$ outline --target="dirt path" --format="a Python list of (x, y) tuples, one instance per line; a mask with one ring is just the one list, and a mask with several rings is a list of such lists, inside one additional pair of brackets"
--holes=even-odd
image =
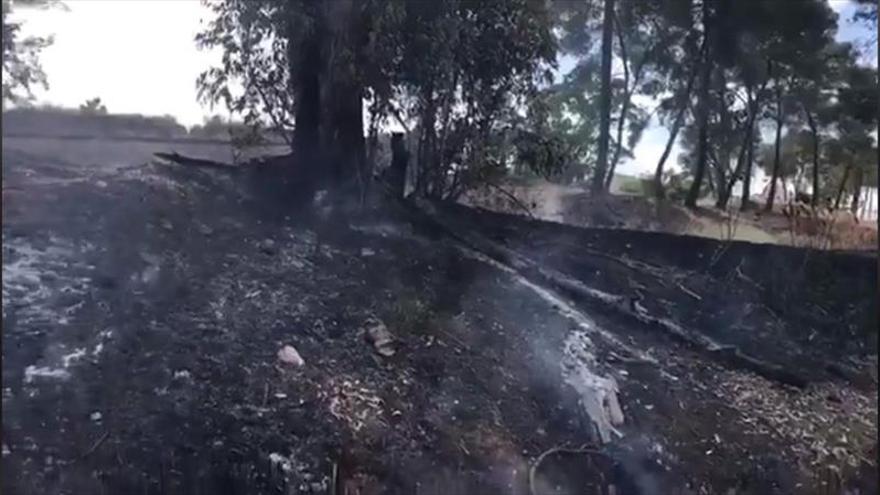
[[(20, 191), (3, 208), (3, 493), (328, 493), (332, 485), (347, 485), (352, 493), (529, 493), (529, 466), (552, 447), (593, 445), (615, 463), (604, 474), (626, 493), (812, 493), (831, 452), (853, 486), (860, 479), (864, 450), (876, 434), (876, 384), (868, 392), (824, 375), (806, 391), (793, 391), (715, 362), (652, 331), (578, 305), (459, 246), (439, 232), (392, 211), (376, 211), (353, 218), (316, 248), (315, 226), (253, 199), (254, 192), (222, 175), (150, 166), (103, 173), (56, 166), (3, 150), (3, 183)], [(533, 257), (536, 249), (588, 282), (619, 291), (628, 276), (605, 266), (593, 266), (537, 244), (528, 224), (501, 222), (483, 229)], [(365, 340), (362, 330), (374, 317), (384, 322), (396, 340), (394, 356), (380, 357)], [(295, 346), (306, 363), (301, 369), (282, 366), (275, 355), (284, 344)], [(596, 250), (618, 253), (629, 239), (592, 240)], [(577, 463), (559, 464), (564, 480), (592, 472)], [(825, 433), (848, 436), (846, 447), (831, 442)], [(809, 451), (806, 432), (828, 455)], [(607, 280), (586, 276), (596, 268), (609, 271)], [(660, 298), (672, 298), (662, 287), (645, 287)], [(567, 240), (557, 232), (544, 238), (563, 246)], [(615, 395), (621, 410), (610, 410)], [(770, 317), (757, 315), (752, 325)]]

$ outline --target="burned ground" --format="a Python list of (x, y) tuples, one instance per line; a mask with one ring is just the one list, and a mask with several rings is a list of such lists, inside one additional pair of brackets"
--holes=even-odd
[[(804, 390), (780, 385), (607, 311), (572, 302), (473, 251), (402, 207), (382, 206), (356, 215), (316, 249), (316, 221), (268, 203), (228, 174), (153, 164), (107, 171), (44, 161), (3, 151), (3, 493), (327, 493), (333, 487), (353, 493), (529, 493), (529, 471), (535, 459), (553, 447), (600, 449), (618, 465), (611, 474), (622, 493), (821, 493), (839, 470), (849, 486), (876, 492), (876, 439), (876, 302), (876, 257), (827, 254), (645, 233), (571, 228), (450, 206), (442, 210), (458, 224), (611, 294), (638, 295), (646, 309), (808, 377)], [(573, 356), (582, 357), (595, 375), (616, 380), (624, 421), (610, 443), (602, 445), (566, 370)], [(394, 356), (382, 357), (365, 340), (362, 329), (370, 318), (381, 319), (397, 340)], [(294, 345), (306, 363), (302, 368), (285, 367), (275, 355), (283, 345)], [(584, 454), (556, 463), (583, 475)]]

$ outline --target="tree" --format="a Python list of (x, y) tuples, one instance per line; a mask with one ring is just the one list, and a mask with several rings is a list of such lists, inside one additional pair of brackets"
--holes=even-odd
[[(298, 160), (313, 165), (312, 173), (336, 185), (365, 177), (366, 159), (362, 109), (368, 103), (371, 137), (380, 122), (392, 117), (417, 134), (414, 156), (418, 191), (425, 195), (454, 196), (484, 172), (502, 167), (506, 159), (502, 123), (510, 105), (533, 89), (540, 66), (552, 62), (555, 51), (545, 3), (534, 0), (499, 2), (455, 1), (416, 5), (405, 1), (348, 0), (333, 2), (263, 0), (259, 1), (210, 0), (216, 18), (196, 40), (202, 46), (220, 46), (224, 51), (223, 66), (205, 71), (198, 83), (207, 101), (223, 101), (235, 111), (244, 112), (248, 124), (292, 130), (292, 147)], [(245, 90), (234, 93), (236, 83)]]
[(601, 66), (600, 70), (601, 80), (599, 103), (599, 115), (600, 119), (599, 130), (599, 138), (596, 167), (594, 173), (591, 189), (594, 194), (598, 194), (605, 190), (605, 178), (608, 168), (608, 154), (610, 134), (611, 88), (611, 69), (614, 8), (614, 0), (604, 0), (604, 6), (601, 53)]
[[(779, 133), (781, 139), (785, 124), (793, 118), (793, 112), (802, 105), (793, 99), (797, 84), (805, 78), (807, 60), (813, 60), (832, 40), (836, 26), (835, 15), (823, 0), (807, 0), (789, 3), (764, 0), (745, 2), (719, 0), (701, 3), (702, 18), (709, 20), (708, 56), (713, 67), (700, 73), (701, 79), (709, 82), (706, 94), (708, 112), (702, 114), (699, 97), (691, 122), (687, 123), (686, 112), (674, 122), (697, 128), (685, 133), (685, 156), (682, 162), (689, 166), (694, 178), (687, 202), (693, 205), (702, 192), (702, 177), (707, 176), (713, 179), (707, 185), (716, 196), (716, 206), (725, 209), (735, 183), (747, 177), (756, 131), (765, 117), (784, 124)], [(772, 101), (773, 112), (767, 115), (766, 110)], [(701, 137), (700, 129), (705, 129), (706, 140)]]
[(698, 128), (696, 167), (692, 184), (685, 202), (686, 207), (694, 208), (699, 197), (709, 152), (708, 134), (709, 98), (710, 82), (713, 66), (711, 59), (714, 44), (712, 22), (712, 10), (708, 1), (704, 0), (702, 10), (703, 27), (704, 35), (708, 40), (708, 48), (701, 68), (700, 91), (696, 117)]
[[(46, 76), (39, 61), (40, 52), (53, 43), (52, 37), (29, 37), (21, 38), (20, 33), (21, 23), (10, 19), (13, 3), (9, 0), (2, 0), (2, 37), (3, 65), (2, 102), (5, 107), (8, 103), (17, 104), (33, 100), (33, 88), (37, 86), (48, 88)], [(19, 1), (14, 3), (29, 6), (52, 6), (58, 3), (49, 1), (35, 1), (23, 2)]]
[(88, 100), (80, 106), (80, 112), (87, 115), (105, 115), (108, 113), (105, 105), (101, 101), (100, 97), (96, 97)]

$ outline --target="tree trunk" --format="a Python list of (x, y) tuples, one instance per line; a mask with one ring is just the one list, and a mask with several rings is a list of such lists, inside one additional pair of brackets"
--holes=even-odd
[(324, 22), (327, 27), (327, 34), (323, 51), (325, 64), (322, 98), (323, 115), (321, 136), (329, 170), (330, 184), (334, 186), (349, 186), (357, 179), (364, 185), (365, 142), (363, 130), (363, 85), (357, 73), (357, 60), (363, 47), (361, 45), (367, 37), (363, 35), (363, 20), (359, 15), (358, 0), (339, 0), (332, 2), (322, 3)]
[[(324, 34), (320, 29), (316, 29), (300, 44), (288, 43), (288, 62), (291, 66), (291, 73), (297, 75), (291, 82), (293, 87), (295, 111), (295, 126), (293, 138), (293, 158), (299, 165), (296, 172), (304, 175), (305, 182), (311, 184), (313, 188), (318, 187), (319, 177), (321, 173), (320, 146), (321, 96), (320, 72), (321, 66), (321, 45)], [(295, 39), (294, 26), (291, 21), (288, 25), (289, 39)]]
[[(698, 140), (696, 169), (694, 179), (684, 204), (690, 208), (695, 208), (699, 196), (707, 164), (708, 150), (708, 124), (710, 89), (712, 69), (711, 53), (713, 43), (710, 41), (706, 51), (706, 55), (702, 69), (700, 92), (698, 106)], [(704, 1), (702, 6), (704, 27), (704, 37), (714, 39), (709, 1)]]
[(843, 193), (844, 193), (846, 184), (849, 178), (851, 172), (852, 166), (851, 164), (847, 164), (845, 167), (843, 176), (837, 192), (835, 201), (834, 206), (834, 210), (838, 210), (842, 201)]
[(604, 0), (604, 8), (601, 53), (601, 85), (599, 105), (600, 121), (599, 139), (596, 166), (591, 186), (592, 193), (598, 195), (604, 191), (604, 182), (608, 166), (608, 153), (610, 133), (611, 87), (612, 37), (613, 32), (614, 0)]
[(775, 142), (774, 161), (772, 170), (769, 194), (767, 200), (765, 207), (765, 211), (772, 211), (775, 200), (777, 181), (779, 177), (781, 166), (781, 138), (783, 122), (782, 91), (777, 78), (776, 99), (776, 131)]
[(665, 193), (662, 182), (662, 178), (664, 167), (679, 132), (684, 123), (687, 110), (689, 106), (691, 91), (702, 62), (705, 56), (705, 48), (707, 44), (704, 39), (700, 52), (700, 62), (695, 63), (688, 80), (682, 100), (665, 147), (656, 167), (654, 177), (655, 194), (658, 199), (665, 199)]
[(616, 30), (621, 52), (621, 59), (624, 71), (624, 96), (617, 127), (617, 135), (615, 151), (604, 184), (605, 192), (609, 191), (614, 174), (622, 152), (622, 144), (624, 126), (630, 103), (631, 94), (630, 85), (630, 80), (629, 63), (623, 31), (618, 19), (615, 15)]
[(404, 141), (404, 135), (401, 133), (393, 133), (391, 140), (391, 151), (392, 155), (391, 162), (389, 169), (388, 180), (390, 186), (395, 197), (403, 198), (405, 192), (406, 174), (408, 162), (408, 155)]
[(858, 219), (859, 210), (861, 195), (861, 191), (863, 184), (863, 178), (864, 176), (862, 167), (857, 167), (855, 171), (854, 178), (854, 188), (852, 200), (850, 208), (851, 212), (856, 216), (856, 219)]
[(748, 149), (753, 139), (753, 128), (757, 111), (757, 99), (753, 97), (753, 92), (750, 84), (747, 88), (748, 117), (743, 136), (743, 141), (740, 147), (734, 171), (721, 193), (717, 205), (720, 209), (725, 209), (728, 205), (732, 190), (736, 182), (742, 174), (742, 169), (744, 165), (744, 159)]
[(818, 201), (820, 192), (819, 187), (819, 137), (816, 123), (810, 111), (805, 107), (805, 112), (811, 133), (813, 149), (812, 150), (812, 186), (811, 205), (814, 210), (818, 207)]
[[(728, 135), (720, 136), (720, 144), (718, 148), (718, 159), (715, 163), (716, 181), (716, 207), (723, 209), (726, 205), (726, 185), (728, 181), (727, 174), (729, 171), (730, 157), (731, 153), (730, 148), (730, 138)], [(723, 66), (719, 71), (719, 95), (718, 106), (720, 125), (723, 133), (733, 132), (729, 128), (731, 124), (730, 114), (727, 107), (726, 96), (726, 79)]]
[(754, 150), (754, 136), (752, 130), (747, 138), (747, 144), (745, 170), (743, 177), (743, 182), (741, 199), (740, 210), (745, 211), (750, 208), (750, 189), (753, 166)]

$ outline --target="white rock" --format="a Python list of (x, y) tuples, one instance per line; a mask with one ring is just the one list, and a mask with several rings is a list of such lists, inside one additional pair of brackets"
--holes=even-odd
[(96, 412), (91, 413), (90, 418), (93, 421), (97, 422), (102, 420), (102, 415), (101, 413), (96, 411)]
[(176, 379), (187, 380), (191, 378), (191, 373), (187, 370), (178, 370), (173, 373), (173, 379)]
[(369, 257), (375, 255), (375, 251), (373, 249), (369, 248), (362, 248), (361, 251), (361, 256), (365, 257)]
[(303, 359), (298, 352), (292, 345), (286, 345), (280, 349), (277, 354), (278, 359), (283, 363), (296, 367), (301, 367), (305, 364)]

